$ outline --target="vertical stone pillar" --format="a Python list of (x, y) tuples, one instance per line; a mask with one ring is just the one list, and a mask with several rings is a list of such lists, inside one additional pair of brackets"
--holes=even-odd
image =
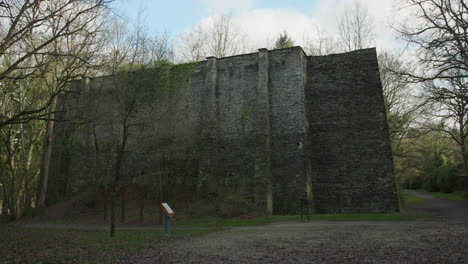
[(217, 118), (217, 58), (213, 57), (206, 57), (205, 73), (206, 72), (204, 83), (199, 94), (200, 98), (201, 106), (200, 119), (201, 123), (200, 130), (201, 139), (200, 154), (199, 175), (200, 179), (198, 182), (203, 185), (208, 184), (216, 184), (216, 178), (217, 163), (215, 158), (216, 156)]
[(256, 175), (257, 199), (263, 203), (267, 214), (272, 214), (273, 210), (272, 185), (271, 164), (271, 140), (270, 107), (269, 78), (269, 53), (267, 49), (263, 48), (258, 50), (258, 73), (257, 96), (257, 111), (259, 118), (259, 130), (261, 131), (259, 134), (259, 142), (256, 160)]
[(214, 57), (207, 57), (207, 73), (205, 79), (205, 88), (202, 95), (204, 103), (202, 105), (202, 115), (204, 115), (204, 118), (202, 118), (203, 125), (202, 126), (202, 137), (208, 136), (210, 138), (214, 138), (216, 129), (217, 98), (216, 94), (217, 86), (217, 59)]
[(304, 146), (306, 133), (305, 103), (304, 88), (304, 71), (303, 52), (300, 47), (295, 48), (275, 50), (270, 52), (269, 67), (269, 85), (271, 108), (271, 151), (273, 188), (273, 213), (282, 215), (289, 214), (300, 214), (301, 208), (301, 199), (307, 198), (307, 179), (306, 158)]

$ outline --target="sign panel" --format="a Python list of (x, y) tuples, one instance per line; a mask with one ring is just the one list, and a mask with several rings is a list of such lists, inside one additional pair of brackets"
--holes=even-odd
[(171, 207), (166, 203), (161, 203), (161, 207), (166, 215), (170, 217), (174, 217), (175, 215), (175, 214)]

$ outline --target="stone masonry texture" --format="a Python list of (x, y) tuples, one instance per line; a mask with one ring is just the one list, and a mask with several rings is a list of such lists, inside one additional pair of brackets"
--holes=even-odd
[(130, 92), (139, 94), (136, 110), (130, 116), (135, 125), (129, 136), (122, 171), (122, 185), (140, 183), (150, 185), (151, 180), (162, 176), (173, 184), (188, 186), (194, 193), (221, 190), (223, 186), (234, 186), (258, 208), (269, 214), (300, 214), (302, 198), (308, 200), (310, 209), (318, 213), (364, 213), (395, 212), (399, 210), (385, 109), (375, 48), (325, 56), (306, 56), (300, 47), (272, 50), (261, 49), (256, 53), (220, 58), (210, 57), (196, 65), (188, 74), (187, 79), (176, 80), (169, 91), (162, 92), (161, 75), (156, 69), (134, 75), (130, 81), (121, 81), (117, 75), (79, 81), (70, 84), (72, 92), (60, 96), (58, 117), (70, 121), (57, 123), (54, 137), (50, 180), (60, 182), (59, 187), (49, 189), (50, 197), (61, 197), (63, 189), (91, 179), (100, 185), (112, 172), (112, 162), (121, 137), (122, 103), (130, 96), (124, 92), (127, 88), (140, 87)]

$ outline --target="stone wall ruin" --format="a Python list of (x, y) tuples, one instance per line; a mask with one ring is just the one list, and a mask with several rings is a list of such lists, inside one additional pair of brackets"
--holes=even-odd
[[(72, 93), (62, 96), (58, 105), (63, 110), (58, 117), (68, 120), (86, 119), (86, 122), (61, 122), (56, 125), (50, 180), (68, 184), (93, 175), (98, 184), (102, 177), (111, 173), (115, 147), (121, 134), (119, 127), (119, 85), (140, 85), (147, 100), (140, 104), (134, 118), (144, 120), (129, 139), (124, 171), (128, 185), (137, 181), (150, 182), (152, 177), (163, 173), (177, 184), (191, 186), (194, 192), (206, 190), (203, 186), (242, 186), (241, 190), (255, 206), (270, 214), (300, 214), (300, 199), (308, 199), (316, 213), (368, 213), (395, 212), (399, 210), (385, 109), (375, 48), (325, 56), (307, 56), (300, 47), (276, 50), (261, 49), (256, 53), (223, 58), (208, 58), (188, 69), (187, 78), (176, 78), (160, 83), (161, 72), (150, 70), (125, 83), (114, 76), (102, 77), (73, 83), (71, 88), (81, 94)], [(48, 191), (60, 197), (60, 190), (52, 188)], [(170, 170), (159, 165), (166, 162), (172, 164)], [(172, 87), (163, 92), (161, 87)], [(96, 144), (102, 147), (96, 153)]]

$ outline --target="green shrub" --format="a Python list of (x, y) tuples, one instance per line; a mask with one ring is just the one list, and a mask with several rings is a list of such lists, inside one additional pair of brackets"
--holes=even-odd
[(448, 165), (443, 165), (435, 169), (428, 177), (423, 180), (422, 188), (430, 192), (443, 192), (447, 193), (449, 192), (453, 192), (456, 186), (457, 180), (457, 169), (455, 165), (446, 164)]

